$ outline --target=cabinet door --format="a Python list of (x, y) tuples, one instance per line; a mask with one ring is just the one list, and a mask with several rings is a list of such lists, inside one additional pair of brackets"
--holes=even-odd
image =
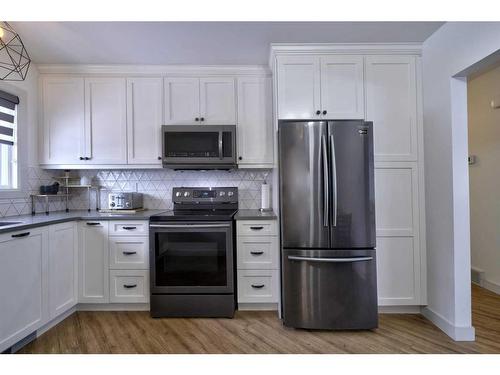
[(380, 305), (419, 305), (425, 303), (425, 293), (421, 285), (422, 263), (422, 256), (420, 246), (419, 225), (418, 175), (416, 162), (383, 163), (378, 162), (375, 171), (375, 193), (377, 241), (378, 296)]
[(327, 119), (364, 119), (364, 92), (363, 69), (363, 56), (321, 56), (321, 104), (322, 118)]
[(107, 239), (108, 233), (108, 223), (105, 221), (84, 221), (79, 223), (79, 235), (80, 239), (79, 248), (79, 302), (94, 303), (109, 303), (109, 264), (108, 243)]
[(91, 159), (86, 164), (127, 164), (127, 135), (126, 112), (126, 83), (124, 78), (91, 78), (85, 80), (85, 102), (86, 156)]
[(417, 106), (415, 57), (409, 56), (368, 56), (365, 61), (366, 67), (366, 110), (367, 120), (374, 122), (374, 149), (376, 161), (410, 161), (417, 160)]
[(320, 68), (319, 57), (315, 56), (279, 56), (277, 59), (277, 72), (278, 86), (277, 90), (278, 102), (278, 119), (317, 119), (321, 117), (315, 113), (320, 110)]
[(234, 78), (216, 77), (210, 78), (200, 78), (200, 105), (201, 123), (211, 125), (236, 125), (236, 110), (235, 87)]
[(40, 148), (42, 151), (41, 159), (43, 164), (79, 164), (83, 162), (80, 158), (85, 156), (84, 141), (84, 82), (83, 78), (45, 76), (41, 80), (41, 115), (43, 130), (43, 143)]
[(49, 265), (48, 269), (49, 285), (49, 310), (50, 318), (52, 319), (74, 306), (77, 302), (77, 287), (78, 283), (77, 276), (77, 263), (78, 251), (77, 242), (76, 221), (49, 226)]
[(47, 293), (48, 289), (47, 282), (47, 228), (36, 228), (24, 231), (5, 234), (0, 236), (0, 352), (9, 347), (21, 339), (35, 331), (48, 321), (47, 300)]
[(238, 148), (238, 163), (240, 167), (254, 167), (263, 166), (271, 167), (273, 163), (273, 139), (272, 114), (271, 80), (268, 78), (238, 78), (238, 122), (237, 126)]
[(196, 125), (200, 124), (199, 120), (200, 116), (200, 95), (199, 78), (177, 78), (169, 77), (164, 79), (165, 97), (165, 124), (170, 125)]
[(127, 127), (128, 149), (128, 164), (154, 164), (161, 165), (161, 127), (163, 119), (163, 82), (162, 78), (129, 78), (127, 81)]

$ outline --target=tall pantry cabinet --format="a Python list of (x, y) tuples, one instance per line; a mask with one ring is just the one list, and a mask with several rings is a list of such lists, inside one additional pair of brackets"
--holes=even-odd
[(375, 196), (377, 239), (377, 269), (379, 305), (395, 306), (402, 305), (426, 305), (425, 227), (421, 98), (420, 49), (414, 46), (390, 45), (385, 46), (337, 45), (273, 45), (271, 63), (274, 73), (275, 127), (278, 119), (312, 119), (316, 120), (363, 119), (374, 123), (375, 181)]

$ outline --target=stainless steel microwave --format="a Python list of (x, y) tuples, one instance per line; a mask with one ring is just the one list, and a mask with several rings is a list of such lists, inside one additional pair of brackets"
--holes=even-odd
[(236, 125), (162, 125), (162, 162), (164, 167), (175, 169), (230, 169), (236, 167)]

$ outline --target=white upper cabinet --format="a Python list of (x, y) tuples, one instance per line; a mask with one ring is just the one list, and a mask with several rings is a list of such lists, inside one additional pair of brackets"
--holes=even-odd
[(366, 118), (374, 123), (374, 149), (376, 161), (417, 161), (417, 99), (415, 57), (411, 56), (367, 56), (366, 61)]
[(212, 77), (208, 78), (200, 78), (200, 121), (202, 124), (213, 125), (232, 125), (236, 124), (236, 109), (235, 86), (234, 78), (220, 77)]
[(336, 55), (324, 56), (320, 57), (321, 67), (321, 112), (322, 118), (329, 119), (364, 119), (364, 92), (363, 69), (363, 56)]
[(170, 125), (193, 125), (200, 124), (200, 95), (199, 78), (173, 78), (169, 77), (164, 79), (165, 95), (165, 124)]
[(238, 148), (238, 163), (239, 167), (250, 167), (265, 166), (272, 167), (273, 161), (273, 142), (272, 111), (271, 82), (270, 78), (262, 78), (246, 77), (238, 79), (238, 121), (237, 126)]
[(236, 124), (236, 105), (235, 82), (233, 77), (181, 78), (165, 78), (165, 124), (172, 125), (201, 125), (205, 124), (226, 125), (232, 125)]
[(86, 157), (88, 157), (92, 164), (127, 164), (127, 134), (126, 111), (126, 82), (125, 78), (85, 78), (85, 113)]
[(128, 164), (156, 164), (161, 165), (161, 128), (163, 117), (163, 82), (162, 78), (129, 78), (127, 81), (127, 114)]
[(49, 255), (48, 259), (49, 291), (49, 310), (50, 318), (52, 319), (74, 306), (77, 302), (77, 289), (78, 281), (77, 276), (78, 254), (76, 222), (68, 222), (49, 226)]
[(312, 119), (321, 118), (317, 112), (321, 110), (320, 91), (320, 66), (319, 57), (315, 56), (279, 56), (277, 60), (277, 66), (278, 84), (277, 88), (278, 108), (278, 119)]
[(51, 76), (45, 76), (40, 80), (41, 90), (41, 118), (43, 129), (43, 143), (40, 148), (41, 152), (41, 164), (78, 164), (83, 162), (80, 158), (84, 156), (85, 151), (84, 144), (84, 79), (75, 77)]
[(364, 118), (363, 56), (340, 55), (324, 56), (313, 55), (299, 56), (293, 55), (291, 56), (279, 56), (277, 60), (278, 88), (278, 118), (283, 119), (360, 119)]

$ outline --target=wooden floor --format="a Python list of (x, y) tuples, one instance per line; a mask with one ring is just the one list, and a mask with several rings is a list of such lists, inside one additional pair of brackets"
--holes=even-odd
[(380, 323), (377, 331), (341, 332), (293, 330), (283, 327), (275, 312), (237, 312), (234, 319), (151, 319), (148, 312), (77, 312), (24, 348), (20, 353), (500, 353), (500, 296), (473, 285), (473, 324), (476, 330), (476, 342), (455, 342), (420, 315), (380, 314)]

